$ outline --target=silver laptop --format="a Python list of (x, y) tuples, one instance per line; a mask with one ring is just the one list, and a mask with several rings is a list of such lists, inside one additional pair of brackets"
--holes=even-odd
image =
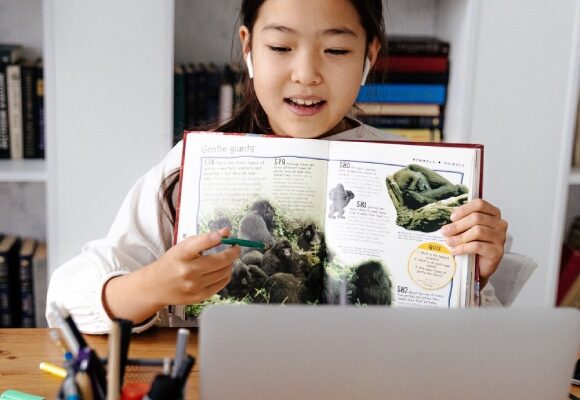
[(298, 306), (253, 306), (213, 306), (203, 312), (200, 322), (200, 387), (202, 400), (245, 399), (315, 399), (478, 400), (522, 399), (529, 400), (566, 399), (580, 343), (580, 311), (573, 309), (503, 309), (455, 310), (393, 309), (378, 307)]

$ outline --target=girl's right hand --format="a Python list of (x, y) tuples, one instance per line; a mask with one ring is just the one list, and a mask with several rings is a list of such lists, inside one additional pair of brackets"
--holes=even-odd
[(115, 277), (106, 282), (102, 294), (103, 306), (110, 318), (121, 318), (131, 320), (135, 324), (143, 322), (164, 306), (171, 304), (191, 304), (203, 301), (216, 293), (226, 286), (230, 279), (232, 270), (232, 263), (240, 256), (240, 250), (238, 246), (233, 246), (221, 252), (203, 255), (204, 251), (219, 245), (222, 237), (229, 235), (229, 229), (225, 228), (219, 231), (187, 238), (174, 246), (155, 262), (126, 275)]
[(217, 232), (188, 237), (168, 250), (157, 262), (149, 266), (151, 275), (149, 281), (155, 283), (156, 289), (154, 295), (161, 306), (172, 304), (189, 304), (198, 303), (214, 295), (226, 286), (231, 278), (232, 264), (240, 255), (240, 246), (233, 246), (219, 253), (203, 255), (203, 251), (210, 249), (220, 244), (222, 238), (229, 235), (229, 229), (225, 228)]

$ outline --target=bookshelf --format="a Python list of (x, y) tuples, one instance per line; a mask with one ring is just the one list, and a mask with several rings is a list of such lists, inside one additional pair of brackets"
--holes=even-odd
[[(0, 170), (0, 183), (18, 188), (23, 184), (12, 179), (21, 179), (46, 188), (46, 217), (30, 216), (46, 223), (51, 271), (78, 252), (84, 242), (104, 235), (131, 184), (165, 155), (170, 146), (172, 118), (172, 70), (174, 60), (229, 62), (239, 1), (153, 0), (144, 4), (136, 0), (122, 2), (86, 0), (81, 7), (74, 2), (27, 0), (6, 0), (0, 4), (0, 32), (28, 29), (30, 25), (43, 25), (41, 39), (45, 62), (47, 129), (47, 160), (43, 170), (27, 172), (12, 164), (17, 173)], [(577, 170), (570, 174), (569, 160), (578, 87), (580, 7), (579, 0), (562, 0), (557, 8), (548, 0), (390, 0), (386, 17), (389, 33), (430, 34), (451, 42), (451, 73), (445, 131), (449, 141), (482, 142), (486, 147), (484, 197), (501, 207), (515, 241), (512, 250), (534, 258), (540, 265), (518, 298), (515, 306), (550, 306), (554, 304), (556, 280), (567, 209), (580, 202)], [(43, 24), (21, 24), (21, 12), (30, 18), (41, 13)], [(2, 40), (28, 41), (24, 34)], [(0, 219), (8, 212), (0, 206)]]

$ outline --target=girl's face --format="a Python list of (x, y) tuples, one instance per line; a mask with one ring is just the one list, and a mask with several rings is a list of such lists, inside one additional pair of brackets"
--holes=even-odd
[[(360, 88), (365, 58), (366, 42), (366, 33), (359, 21), (358, 13), (349, 0), (266, 0), (260, 9), (251, 36), (246, 26), (239, 28), (245, 57), (251, 49), (254, 73), (253, 84), (258, 100), (268, 116), (270, 126), (275, 134), (301, 138), (313, 138), (340, 132), (346, 128), (343, 119), (351, 109)], [(368, 48), (367, 56), (373, 64), (380, 47), (378, 40), (374, 40)]]

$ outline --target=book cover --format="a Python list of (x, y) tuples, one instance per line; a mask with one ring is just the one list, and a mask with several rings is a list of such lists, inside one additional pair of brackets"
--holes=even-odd
[(420, 103), (441, 105), (445, 105), (446, 95), (446, 86), (437, 84), (388, 84), (374, 83), (362, 86), (359, 91), (356, 101), (359, 103)]
[(392, 35), (387, 38), (387, 50), (388, 54), (393, 54), (434, 55), (448, 55), (450, 51), (450, 44), (435, 37), (428, 36)]
[(451, 308), (470, 306), (476, 302), (476, 270), (473, 256), (452, 256), (440, 232), (454, 208), (481, 194), (482, 146), (418, 144), (407, 142), (346, 142), (212, 133), (188, 132), (185, 137), (181, 174), (175, 243), (189, 236), (230, 225), (233, 237), (268, 243), (266, 252), (243, 247), (241, 257), (234, 264), (231, 282), (219, 294), (200, 304), (172, 306), (170, 322), (175, 325), (193, 322), (207, 304), (224, 302), (243, 303), (268, 303), (345, 304)]
[(10, 158), (10, 144), (9, 133), (8, 110), (7, 85), (6, 68), (6, 64), (0, 63), (0, 159), (6, 159)]
[(26, 328), (31, 328), (35, 326), (34, 305), (33, 262), (33, 257), (37, 244), (36, 240), (27, 238), (23, 240), (18, 256), (20, 288), (21, 318), (21, 327)]
[(23, 159), (23, 131), (22, 108), (21, 65), (17, 63), (7, 65), (6, 69), (7, 81), (7, 93), (9, 130), (10, 140), (10, 154), (12, 159)]
[(18, 256), (21, 243), (20, 239), (16, 236), (12, 235), (6, 235), (0, 242), (0, 327), (18, 327), (20, 323), (20, 290), (19, 273)]
[(37, 118), (37, 68), (35, 62), (26, 62), (21, 65), (22, 97), (22, 126), (23, 158), (38, 158), (38, 138), (36, 118)]
[(47, 322), (45, 316), (48, 281), (47, 252), (47, 243), (40, 241), (35, 250), (32, 260), (33, 295), (34, 303), (34, 326), (38, 328), (43, 328), (47, 327)]

